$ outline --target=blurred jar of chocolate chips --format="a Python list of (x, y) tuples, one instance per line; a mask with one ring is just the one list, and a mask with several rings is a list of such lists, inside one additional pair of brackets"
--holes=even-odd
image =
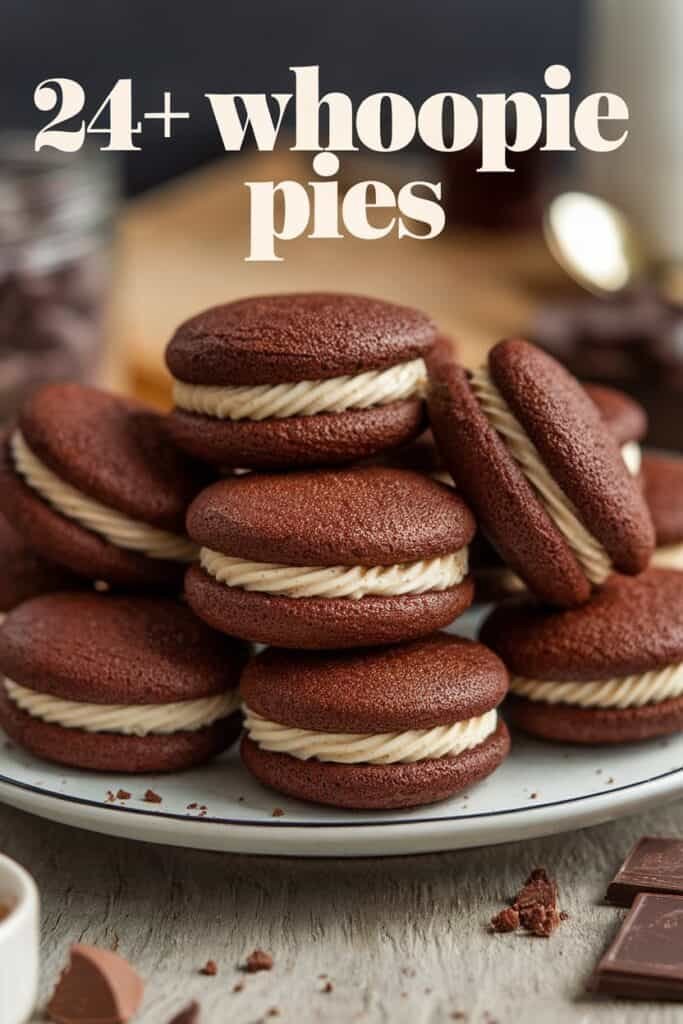
[(113, 217), (118, 191), (115, 165), (98, 151), (64, 154), (49, 149), (34, 153), (32, 136), (0, 134), (0, 424), (12, 418), (26, 396), (37, 387), (52, 380), (75, 379), (91, 381), (96, 377), (102, 354), (103, 319), (109, 283)]

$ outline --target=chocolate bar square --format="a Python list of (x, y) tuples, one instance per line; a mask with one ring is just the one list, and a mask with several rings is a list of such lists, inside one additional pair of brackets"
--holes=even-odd
[(614, 878), (608, 887), (606, 895), (607, 900), (621, 906), (631, 906), (635, 897), (640, 892), (665, 893), (683, 895), (683, 839), (646, 836), (641, 838), (631, 850)]

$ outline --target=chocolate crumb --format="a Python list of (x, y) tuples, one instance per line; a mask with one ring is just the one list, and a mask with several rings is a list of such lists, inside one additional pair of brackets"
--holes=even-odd
[(130, 799), (132, 794), (124, 789), (119, 789), (116, 794), (117, 799), (125, 801)]
[(277, 807), (273, 809), (272, 813), (272, 817), (279, 817), (284, 816), (285, 813), (283, 809), (279, 807)]
[(218, 968), (216, 962), (210, 958), (202, 968), (200, 968), (200, 973), (207, 976), (215, 976), (218, 972)]
[(247, 973), (255, 973), (259, 971), (272, 969), (274, 962), (273, 958), (269, 953), (257, 948), (247, 958), (245, 964), (245, 969)]
[(193, 802), (189, 804), (186, 807), (187, 810), (192, 810), (197, 808), (198, 806), (197, 802)]
[(607, 784), (613, 784), (615, 780), (614, 779), (614, 778), (610, 776), (607, 780)]
[(462, 1011), (453, 1011), (450, 1016), (452, 1020), (465, 1021), (467, 1017), (466, 1013)]
[(105, 801), (107, 803), (112, 803), (116, 800), (116, 796), (113, 791), (109, 790), (108, 790), (106, 794)]
[(280, 1012), (278, 1008), (276, 1007), (271, 1007), (267, 1012), (266, 1016), (270, 1017), (274, 1017), (279, 1016)]
[(334, 989), (334, 984), (329, 980), (325, 982), (325, 983), (321, 990), (324, 993), (331, 993)]
[(560, 921), (564, 921), (569, 919), (569, 913), (565, 911), (561, 911), (559, 915)]
[(538, 798), (538, 793), (536, 792), (532, 792), (530, 795), (530, 799), (534, 800)]
[(490, 926), (491, 930), (496, 933), (506, 933), (514, 931), (519, 927), (520, 921), (520, 917), (518, 911), (513, 907), (506, 907), (491, 919)]
[(236, 982), (233, 986), (232, 991), (234, 993), (238, 993), (244, 990), (244, 982), (240, 980)]
[(169, 1024), (196, 1024), (199, 1020), (200, 1006), (196, 1001), (192, 1001), (169, 1021)]
[(143, 798), (144, 802), (153, 803), (162, 803), (162, 797), (151, 789), (147, 789), (145, 793)]

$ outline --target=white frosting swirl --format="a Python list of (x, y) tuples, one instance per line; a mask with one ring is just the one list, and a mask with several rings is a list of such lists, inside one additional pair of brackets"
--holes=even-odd
[(324, 732), (291, 727), (265, 719), (244, 705), (245, 727), (251, 739), (261, 748), (280, 753), (284, 753), (301, 760), (316, 759), (320, 761), (344, 764), (378, 764), (411, 763), (457, 755), (482, 743), (497, 728), (497, 710), (493, 709), (478, 717), (428, 729), (375, 734), (352, 734)]
[(423, 395), (426, 382), (426, 369), (423, 359), (416, 359), (384, 370), (374, 370), (355, 375), (341, 376), (325, 380), (312, 380), (271, 385), (221, 386), (204, 386), (191, 384), (175, 379), (173, 390), (174, 403), (177, 407), (193, 413), (235, 421), (246, 419), (253, 420), (313, 415), (324, 412), (341, 412), (348, 409), (365, 409)]
[(636, 675), (592, 682), (547, 682), (512, 676), (509, 691), (530, 700), (553, 704), (568, 704), (588, 708), (594, 707), (622, 709), (660, 703), (683, 695), (683, 664), (677, 664)]
[(630, 474), (636, 477), (640, 472), (642, 461), (642, 451), (638, 442), (634, 441), (630, 441), (621, 446), (621, 452), (622, 458)]
[(54, 507), (58, 512), (104, 538), (117, 547), (141, 553), (151, 558), (182, 562), (190, 562), (196, 560), (198, 548), (189, 539), (135, 520), (85, 495), (69, 484), (63, 481), (36, 457), (29, 447), (20, 431), (16, 429), (10, 440), (10, 444), (15, 468), (29, 486)]
[(144, 736), (152, 734), (165, 735), (182, 731), (194, 732), (206, 727), (238, 710), (240, 706), (239, 690), (231, 690), (209, 697), (163, 704), (137, 705), (107, 705), (66, 700), (30, 689), (6, 678), (3, 684), (10, 699), (22, 710), (34, 718), (69, 729), (78, 729), (94, 733), (105, 732), (136, 736)]
[(651, 560), (651, 566), (676, 570), (683, 571), (683, 542), (661, 546), (656, 549)]
[(467, 574), (467, 548), (451, 554), (427, 560), (388, 566), (366, 567), (361, 566), (299, 567), (245, 560), (225, 555), (207, 548), (201, 548), (199, 558), (201, 566), (211, 576), (227, 586), (294, 598), (318, 597), (359, 599), (367, 595), (395, 596), (445, 590), (462, 582)]
[(544, 465), (539, 453), (492, 380), (487, 366), (473, 372), (471, 380), (472, 387), (482, 409), (492, 427), (501, 437), (510, 453), (535, 491), (547, 512), (569, 545), (590, 582), (596, 585), (602, 584), (613, 571), (610, 556), (596, 538), (592, 536), (579, 518), (578, 512)]

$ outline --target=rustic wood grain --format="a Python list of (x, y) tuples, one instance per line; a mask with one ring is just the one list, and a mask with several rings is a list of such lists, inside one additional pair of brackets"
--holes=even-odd
[[(634, 839), (645, 833), (672, 835), (683, 833), (683, 802), (654, 812), (581, 832), (485, 849), (395, 859), (305, 860), (224, 855), (133, 843), (54, 825), (9, 808), (0, 808), (0, 849), (22, 862), (37, 879), (43, 902), (42, 1006), (73, 941), (86, 941), (119, 950), (135, 964), (147, 981), (145, 1004), (135, 1024), (165, 1024), (192, 997), (202, 1003), (202, 1024), (252, 1024), (260, 1020), (297, 1024), (356, 1021), (371, 1024), (442, 1024), (462, 1010), (470, 1022), (513, 1024), (517, 1022), (611, 1024), (673, 1024), (681, 1019), (680, 1006), (598, 1000), (583, 993), (591, 969), (625, 912), (601, 903), (606, 884)], [(558, 878), (562, 906), (571, 916), (549, 941), (521, 935), (489, 935), (485, 925), (534, 866), (543, 865)], [(237, 969), (256, 945), (273, 953), (274, 970), (248, 976)], [(209, 959), (217, 960), (218, 975), (206, 978), (197, 971)], [(278, 1017), (265, 1016), (271, 1007), (279, 1010)], [(334, 991), (321, 991), (329, 978)]]

